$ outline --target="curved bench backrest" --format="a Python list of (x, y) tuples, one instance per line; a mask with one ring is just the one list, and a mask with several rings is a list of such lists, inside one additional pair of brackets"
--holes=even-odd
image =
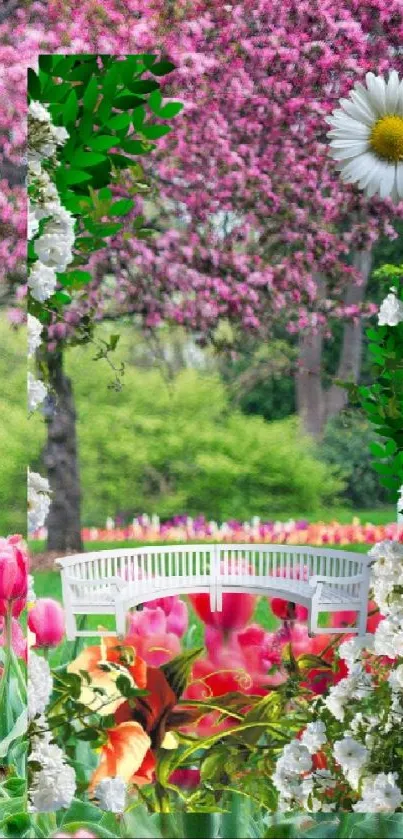
[(140, 590), (147, 587), (149, 582), (163, 579), (167, 581), (179, 578), (207, 583), (213, 577), (224, 584), (241, 584), (252, 578), (281, 576), (287, 579), (307, 579), (316, 575), (325, 575), (333, 578), (354, 576), (360, 573), (370, 560), (368, 555), (318, 547), (265, 544), (196, 544), (152, 546), (142, 548), (99, 551), (80, 554), (58, 560), (57, 564), (71, 576), (81, 581), (117, 577), (136, 584)]

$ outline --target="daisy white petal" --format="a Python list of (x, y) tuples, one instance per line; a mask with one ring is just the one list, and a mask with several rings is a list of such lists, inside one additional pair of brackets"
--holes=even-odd
[(388, 113), (395, 113), (399, 97), (399, 91), (400, 87), (398, 74), (396, 70), (392, 70), (389, 75), (389, 79), (386, 88), (386, 105)]
[(396, 186), (399, 198), (403, 200), (403, 162), (396, 167)]

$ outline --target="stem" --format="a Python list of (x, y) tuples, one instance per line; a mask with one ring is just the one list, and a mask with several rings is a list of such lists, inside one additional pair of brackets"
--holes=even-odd
[(248, 803), (247, 799), (242, 800), (241, 796), (233, 792), (228, 801), (229, 812), (222, 815), (221, 820), (221, 826), (220, 835), (221, 839), (243, 839), (245, 834), (243, 831), (241, 821), (242, 809), (248, 807)]
[(183, 819), (184, 823), (184, 836), (188, 839), (214, 839), (217, 833), (216, 826), (216, 813), (184, 813)]
[(3, 697), (4, 693), (7, 689), (9, 679), (11, 662), (12, 640), (12, 605), (9, 600), (7, 607), (5, 618), (4, 637), (5, 635), (4, 657), (5, 659), (4, 666), (0, 688), (0, 709), (6, 708), (3, 704)]

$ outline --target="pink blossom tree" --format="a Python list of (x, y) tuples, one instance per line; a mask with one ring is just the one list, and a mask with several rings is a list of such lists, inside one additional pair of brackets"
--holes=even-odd
[[(3, 174), (11, 184), (0, 218), (14, 228), (10, 255), (5, 258), (5, 276), (13, 276), (20, 265), (20, 216), (8, 208), (21, 199), (14, 167), (20, 161), (24, 142), (25, 68), (41, 52), (109, 52), (117, 55), (157, 49), (171, 58), (178, 68), (166, 81), (167, 93), (180, 91), (185, 107), (171, 136), (163, 139), (150, 164), (149, 174), (159, 189), (159, 212), (155, 223), (160, 235), (141, 243), (118, 236), (112, 240), (107, 259), (94, 269), (94, 282), (69, 313), (69, 325), (56, 325), (52, 341), (66, 340), (89, 312), (95, 319), (132, 312), (148, 328), (167, 320), (182, 324), (206, 340), (214, 340), (219, 321), (230, 320), (237, 335), (247, 330), (268, 339), (274, 321), (299, 336), (299, 362), (296, 378), (299, 411), (309, 432), (319, 435), (327, 418), (345, 406), (346, 393), (335, 384), (323, 388), (322, 347), (335, 319), (343, 321), (344, 335), (336, 379), (356, 379), (359, 374), (365, 292), (371, 269), (372, 247), (381, 233), (394, 237), (393, 219), (402, 216), (402, 208), (377, 199), (367, 200), (353, 187), (343, 186), (328, 153), (325, 117), (368, 70), (383, 74), (393, 67), (402, 72), (403, 11), (399, 0), (344, 0), (336, 5), (330, 0), (248, 0), (230, 4), (157, 0), (151, 5), (113, 0), (104, 3), (52, 0), (17, 9), (9, 2), (10, 14), (0, 21), (1, 60), (11, 68), (1, 82), (0, 119), (4, 140)], [(106, 297), (103, 276), (111, 267), (117, 277), (119, 292), (111, 301)]]

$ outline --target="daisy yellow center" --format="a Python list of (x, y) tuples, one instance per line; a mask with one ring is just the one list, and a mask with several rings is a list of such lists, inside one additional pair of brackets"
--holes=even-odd
[(379, 157), (388, 161), (397, 163), (403, 159), (403, 117), (398, 115), (386, 115), (378, 120), (372, 129), (369, 141), (372, 149)]

